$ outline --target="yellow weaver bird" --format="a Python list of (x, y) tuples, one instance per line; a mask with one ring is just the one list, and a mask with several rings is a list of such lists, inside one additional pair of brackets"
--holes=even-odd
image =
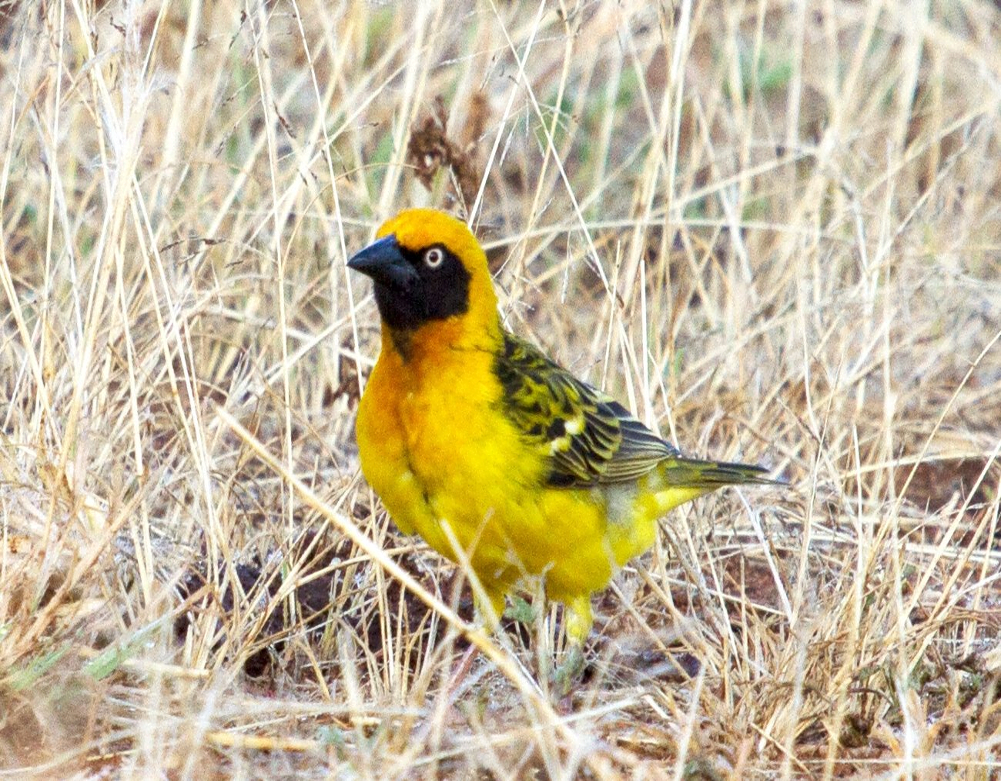
[(403, 533), (421, 535), (437, 552), (454, 561), (468, 562), (498, 618), (503, 612), (506, 594), (525, 576), (543, 576), (547, 597), (565, 603), (565, 628), (571, 642), (581, 645), (592, 626), (590, 594), (605, 587), (619, 567), (654, 544), (657, 518), (683, 503), (726, 485), (771, 483), (762, 467), (684, 458), (675, 447), (654, 434), (612, 398), (578, 379), (502, 326), (485, 253), (465, 223), (435, 210), (411, 209), (382, 224), (375, 242), (352, 257), (347, 266), (372, 278), (382, 325), (382, 348), (357, 410), (357, 440), (363, 474)]

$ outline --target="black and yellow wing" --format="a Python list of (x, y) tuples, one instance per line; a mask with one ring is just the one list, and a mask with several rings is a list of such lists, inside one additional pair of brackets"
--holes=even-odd
[(549, 462), (548, 484), (559, 487), (587, 487), (634, 480), (646, 474), (665, 459), (680, 456), (679, 450), (653, 433), (620, 404), (593, 387), (579, 380), (544, 355), (532, 345), (506, 332), (503, 347), (496, 360), (495, 369), (504, 389), (503, 407), (506, 414), (522, 434)]

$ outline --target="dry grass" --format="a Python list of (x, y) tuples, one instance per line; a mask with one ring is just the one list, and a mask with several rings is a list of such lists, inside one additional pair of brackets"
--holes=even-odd
[[(1000, 769), (1000, 13), (993, 3), (769, 3), (417, 4), (279, 2), (5, 2), (0, 9), (0, 389), (0, 776), (199, 777), (857, 777), (999, 779)], [(559, 613), (519, 602), (500, 635), (470, 629), (469, 595), (454, 567), (396, 532), (358, 474), (352, 426), (359, 389), (379, 347), (375, 312), (365, 281), (347, 276), (344, 260), (397, 208), (431, 204), (471, 214), (496, 270), (507, 324), (618, 397), (689, 452), (772, 464), (791, 488), (720, 493), (666, 519), (660, 545), (626, 569), (600, 600), (585, 680), (565, 698), (547, 684), (560, 650)]]

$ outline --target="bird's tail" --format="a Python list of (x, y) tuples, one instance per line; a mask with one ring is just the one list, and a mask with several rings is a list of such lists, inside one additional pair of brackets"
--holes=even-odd
[(654, 502), (653, 510), (658, 516), (684, 503), (723, 487), (731, 485), (785, 485), (784, 481), (767, 478), (769, 470), (759, 466), (737, 463), (716, 462), (672, 456), (660, 463), (652, 477), (657, 476), (650, 487), (654, 491), (647, 497)]
[(760, 466), (747, 464), (706, 461), (679, 457), (667, 459), (659, 465), (662, 477), (668, 487), (691, 488), (702, 488), (709, 491), (728, 485), (751, 484), (781, 485), (785, 482), (767, 477), (769, 470)]

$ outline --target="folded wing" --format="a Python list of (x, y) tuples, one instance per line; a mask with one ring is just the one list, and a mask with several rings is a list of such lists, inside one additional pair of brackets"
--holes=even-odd
[(505, 412), (524, 437), (546, 459), (549, 466), (548, 484), (557, 487), (586, 487), (636, 480), (667, 458), (680, 456), (678, 450), (652, 432), (617, 402), (593, 387), (577, 379), (530, 344), (505, 332), (503, 351), (497, 356), (496, 371), (505, 391), (503, 402)]

